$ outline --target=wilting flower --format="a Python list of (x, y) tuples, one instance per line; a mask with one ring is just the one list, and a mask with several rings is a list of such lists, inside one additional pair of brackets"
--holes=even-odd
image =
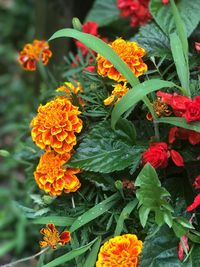
[(182, 128), (177, 127), (173, 127), (170, 129), (169, 136), (169, 143), (171, 144), (175, 142), (176, 138), (179, 139), (184, 140), (188, 140), (190, 144), (195, 145), (199, 143), (200, 143), (200, 133), (195, 131)]
[[(142, 48), (135, 42), (126, 41), (121, 38), (119, 38), (110, 44), (111, 47), (118, 55), (129, 67), (137, 77), (141, 75), (146, 71), (147, 71), (147, 65), (143, 62), (142, 58), (145, 54), (145, 50)], [(126, 80), (124, 76), (120, 73), (119, 72), (110, 61), (106, 59), (99, 54), (98, 53), (97, 60), (97, 70), (98, 74), (104, 77), (107, 77), (114, 80), (119, 82), (123, 81), (125, 82)]]
[(80, 82), (76, 82), (76, 86), (75, 87), (72, 83), (68, 82), (65, 82), (64, 85), (61, 86), (56, 89), (57, 92), (64, 92), (66, 93), (66, 97), (71, 101), (72, 101), (72, 97), (71, 99), (72, 94), (73, 94), (77, 95), (77, 97), (81, 106), (85, 106), (83, 105), (85, 104), (83, 100), (80, 96), (78, 96), (79, 93), (83, 92), (83, 89)]
[(112, 238), (106, 242), (104, 244), (100, 249), (100, 251), (98, 255), (98, 260), (96, 263), (96, 267), (106, 267), (110, 266), (121, 267), (129, 267), (129, 266), (133, 267), (137, 267), (138, 265), (138, 258), (141, 252), (142, 248), (142, 241), (137, 239), (137, 236), (132, 234), (124, 234), (126, 235), (118, 236)]
[[(172, 113), (172, 111), (171, 111), (166, 103), (161, 101), (160, 98), (158, 98), (153, 102), (152, 106), (153, 106), (154, 111), (158, 117), (165, 116), (170, 116)], [(152, 120), (153, 118), (150, 112), (148, 112), (146, 117), (147, 117), (148, 120)]]
[(59, 97), (49, 102), (45, 105), (40, 105), (38, 109), (38, 113), (36, 117), (31, 121), (30, 126), (32, 129), (31, 133), (33, 141), (42, 149), (48, 150), (53, 149), (58, 153), (62, 154), (67, 153), (71, 151), (74, 145), (76, 145), (76, 138), (75, 133), (79, 133), (82, 128), (82, 120), (77, 116), (81, 113), (76, 106), (72, 105), (72, 103), (65, 98)]
[(200, 192), (195, 198), (193, 202), (190, 206), (188, 206), (186, 210), (189, 211), (191, 211), (197, 208), (200, 204)]
[(40, 233), (44, 235), (43, 240), (38, 243), (40, 243), (40, 247), (42, 248), (50, 246), (52, 249), (56, 249), (57, 247), (57, 245), (64, 245), (70, 241), (71, 240), (70, 233), (69, 231), (63, 231), (60, 235), (54, 224), (48, 224), (47, 223), (46, 228), (42, 228), (40, 231)]
[(121, 16), (126, 17), (130, 17), (131, 22), (131, 26), (135, 27), (138, 26), (143, 25), (150, 21), (151, 19), (152, 18), (148, 8), (149, 2), (151, 0), (118, 0), (117, 3), (117, 5), (121, 13)]
[(194, 184), (193, 182), (193, 187), (196, 189), (200, 189), (200, 175), (198, 175), (195, 179)]
[(159, 168), (163, 168), (167, 167), (168, 163), (168, 158), (169, 160), (170, 156), (175, 165), (179, 167), (184, 166), (183, 158), (182, 157), (176, 150), (170, 149), (166, 143), (162, 142), (159, 142), (155, 143), (151, 143), (149, 148), (143, 153), (142, 158), (142, 163), (144, 166), (147, 162), (151, 164), (155, 169)]
[(48, 63), (49, 59), (52, 55), (52, 53), (47, 42), (43, 40), (34, 40), (32, 44), (26, 44), (23, 49), (19, 54), (18, 60), (19, 62), (25, 70), (32, 71), (36, 70), (36, 64), (39, 60), (40, 55), (41, 56), (42, 64), (45, 65)]
[(111, 105), (114, 101), (114, 105), (115, 104), (127, 93), (129, 89), (126, 86), (127, 83), (126, 82), (122, 85), (123, 84), (119, 84), (113, 85), (114, 89), (111, 94), (111, 96), (110, 96), (104, 100), (104, 105)]
[(34, 175), (36, 182), (40, 188), (41, 189), (52, 196), (58, 196), (62, 194), (62, 192), (68, 193), (73, 192), (75, 192), (81, 185), (79, 180), (76, 175), (76, 174), (80, 172), (80, 169), (66, 168), (63, 166), (70, 158), (70, 154), (61, 155), (56, 153), (53, 151), (49, 152), (45, 152), (41, 157), (38, 165), (35, 172), (34, 171)]

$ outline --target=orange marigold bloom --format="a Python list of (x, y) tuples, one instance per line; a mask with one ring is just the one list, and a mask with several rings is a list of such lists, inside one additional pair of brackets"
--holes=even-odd
[[(146, 53), (144, 49), (142, 48), (135, 42), (126, 41), (121, 38), (119, 38), (110, 44), (111, 47), (118, 55), (129, 67), (132, 70), (136, 77), (138, 77), (144, 73), (147, 69), (147, 65), (143, 62), (142, 58)], [(99, 54), (97, 56), (97, 70), (98, 74), (104, 77), (107, 77), (114, 80), (119, 82), (124, 81), (126, 81), (125, 77), (120, 73), (118, 71), (111, 62), (103, 57)]]
[(79, 96), (78, 95), (79, 93), (83, 92), (83, 89), (80, 82), (76, 82), (77, 86), (75, 87), (72, 83), (68, 82), (65, 82), (63, 86), (58, 87), (56, 90), (58, 92), (64, 92), (66, 93), (66, 97), (71, 101), (72, 100), (71, 95), (73, 94), (77, 95), (77, 96), (78, 99), (81, 106), (84, 106), (85, 104), (82, 98)]
[(43, 65), (45, 65), (48, 63), (49, 59), (52, 55), (52, 53), (47, 42), (43, 40), (34, 40), (32, 44), (26, 44), (23, 49), (19, 54), (18, 60), (19, 62), (25, 70), (32, 71), (36, 70), (36, 64), (39, 59), (41, 53), (41, 57)]
[(142, 248), (142, 241), (138, 240), (136, 235), (130, 234), (126, 234), (121, 236), (117, 236), (107, 241), (101, 248), (98, 256), (98, 260), (96, 263), (96, 267), (128, 267), (137, 267), (138, 265), (138, 257), (141, 252)]
[(70, 241), (71, 240), (70, 233), (69, 231), (63, 231), (60, 235), (54, 224), (48, 224), (47, 223), (46, 228), (42, 228), (40, 231), (40, 233), (44, 235), (43, 240), (39, 242), (41, 248), (43, 248), (49, 246), (53, 249), (56, 249), (57, 247), (57, 245), (64, 245)]
[(126, 86), (127, 83), (125, 82), (123, 85), (119, 84), (113, 85), (114, 89), (111, 94), (111, 96), (110, 96), (104, 100), (104, 105), (111, 105), (114, 100), (114, 104), (118, 104), (116, 103), (127, 93), (129, 89)]
[(82, 130), (82, 120), (76, 116), (81, 113), (76, 106), (72, 105), (72, 103), (66, 98), (59, 97), (49, 102), (45, 105), (40, 105), (38, 109), (38, 114), (31, 122), (29, 126), (33, 128), (31, 132), (32, 138), (36, 145), (43, 149), (50, 151), (52, 147), (57, 153), (62, 154), (67, 153), (71, 151), (74, 145), (76, 145), (76, 139), (75, 132), (78, 133)]
[(64, 168), (63, 166), (70, 158), (70, 154), (68, 154), (60, 155), (53, 151), (49, 151), (51, 152), (45, 152), (41, 157), (38, 165), (35, 172), (34, 173), (35, 180), (39, 187), (47, 193), (48, 193), (52, 196), (57, 196), (61, 195), (63, 191), (66, 193), (75, 192), (81, 185), (79, 180), (76, 176), (75, 174), (79, 173), (81, 169), (75, 168), (77, 169), (69, 168)]

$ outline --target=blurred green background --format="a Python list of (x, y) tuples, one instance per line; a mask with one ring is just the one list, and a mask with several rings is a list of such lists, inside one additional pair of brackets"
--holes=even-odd
[[(33, 175), (29, 178), (27, 173), (32, 173), (33, 165), (31, 162), (37, 154), (30, 138), (29, 124), (38, 105), (44, 96), (43, 92), (47, 89), (38, 72), (29, 72), (22, 70), (17, 60), (19, 51), (23, 49), (24, 45), (32, 42), (34, 38), (47, 40), (56, 30), (66, 27), (71, 27), (71, 21), (74, 16), (79, 17), (82, 22), (93, 2), (94, 1), (69, 0), (0, 0), (0, 102), (0, 181), (1, 185), (0, 190), (0, 265), (37, 253), (40, 249), (38, 244), (39, 232), (40, 227), (32, 224), (28, 220), (28, 218), (33, 218), (35, 210), (39, 209), (39, 201), (33, 194), (35, 186)], [(74, 50), (75, 48), (72, 40), (66, 38), (65, 47), (60, 40), (50, 45), (53, 52), (53, 57), (50, 61), (50, 68), (55, 68), (54, 66), (64, 65), (63, 56), (70, 50)], [(36, 260), (18, 264), (17, 266), (36, 266)], [(57, 79), (59, 79), (59, 66), (58, 71), (54, 70), (57, 75)], [(38, 212), (45, 212), (45, 207), (43, 210)], [(33, 155), (32, 159), (29, 155)]]

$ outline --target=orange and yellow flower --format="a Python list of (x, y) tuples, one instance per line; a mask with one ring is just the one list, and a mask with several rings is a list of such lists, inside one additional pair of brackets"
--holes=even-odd
[(64, 168), (64, 164), (70, 159), (70, 154), (60, 155), (53, 151), (49, 152), (45, 152), (41, 157), (38, 165), (35, 172), (34, 171), (34, 175), (36, 182), (40, 188), (41, 189), (52, 196), (58, 196), (62, 194), (62, 192), (68, 193), (73, 192), (74, 192), (79, 189), (81, 185), (79, 180), (76, 175), (76, 174), (80, 172), (80, 169), (76, 168), (77, 169), (69, 168)]
[(39, 59), (41, 53), (41, 57), (43, 65), (46, 65), (51, 57), (52, 55), (52, 53), (47, 42), (43, 40), (34, 40), (32, 44), (29, 43), (25, 45), (23, 49), (19, 54), (18, 60), (21, 65), (25, 70), (32, 71), (36, 70), (36, 64)]
[(98, 260), (96, 263), (96, 267), (123, 267), (137, 267), (138, 265), (138, 257), (141, 252), (142, 248), (142, 241), (138, 240), (136, 235), (130, 234), (126, 234), (121, 236), (117, 236), (107, 241), (101, 248), (98, 256)]
[(43, 240), (39, 242), (41, 248), (48, 247), (49, 245), (52, 249), (56, 249), (57, 247), (57, 245), (64, 245), (70, 241), (71, 240), (70, 233), (69, 231), (63, 231), (60, 235), (54, 224), (48, 224), (47, 223), (46, 228), (42, 228), (40, 231), (40, 233), (44, 235)]
[[(144, 49), (142, 48), (135, 42), (126, 41), (121, 38), (119, 38), (110, 44), (111, 47), (118, 55), (129, 67), (132, 70), (136, 77), (138, 77), (144, 73), (147, 69), (147, 65), (143, 62), (142, 58), (146, 53)], [(97, 56), (97, 70), (98, 74), (104, 77), (107, 77), (114, 80), (118, 82), (125, 81), (126, 81), (125, 77), (120, 73), (119, 72), (110, 61), (106, 59), (99, 54)]]
[(120, 84), (113, 85), (114, 89), (109, 97), (104, 100), (104, 105), (110, 105), (114, 102), (115, 106), (117, 103), (129, 90), (126, 86), (127, 83), (125, 82), (123, 85), (119, 83)]
[(33, 141), (42, 149), (49, 151), (52, 149), (61, 154), (69, 153), (76, 144), (76, 138), (75, 133), (79, 133), (82, 129), (82, 120), (77, 116), (81, 113), (76, 106), (72, 105), (72, 104), (67, 98), (58, 97), (44, 105), (40, 105), (38, 109), (38, 113), (36, 117), (31, 121), (30, 126), (32, 129), (31, 133)]
[(72, 97), (71, 99), (72, 94), (73, 94), (77, 95), (77, 97), (81, 106), (85, 106), (83, 105), (85, 104), (83, 100), (80, 96), (78, 96), (78, 94), (83, 92), (83, 89), (80, 82), (76, 82), (77, 86), (75, 86), (71, 83), (69, 82), (65, 82), (64, 85), (61, 86), (56, 89), (57, 92), (62, 92), (66, 93), (66, 97), (71, 101), (72, 101)]

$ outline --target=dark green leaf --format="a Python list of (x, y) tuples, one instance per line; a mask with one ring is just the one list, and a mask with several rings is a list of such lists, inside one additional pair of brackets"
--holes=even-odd
[(105, 121), (94, 126), (90, 128), (92, 128), (83, 139), (76, 152), (67, 166), (74, 167), (78, 167), (82, 169), (96, 172), (107, 173), (119, 170), (122, 170), (134, 163), (134, 158), (140, 156), (140, 155), (144, 149), (143, 147), (133, 146), (129, 143), (135, 142), (129, 138), (126, 132), (121, 129), (117, 131), (112, 130), (109, 121)]
[(98, 253), (101, 242), (101, 238), (100, 236), (94, 244), (83, 266), (84, 267), (94, 267), (96, 262), (96, 260)]
[(60, 216), (48, 216), (44, 217), (41, 217), (32, 221), (32, 223), (37, 224), (45, 224), (52, 223), (56, 225), (57, 226), (71, 226), (73, 222), (74, 222), (76, 218)]

